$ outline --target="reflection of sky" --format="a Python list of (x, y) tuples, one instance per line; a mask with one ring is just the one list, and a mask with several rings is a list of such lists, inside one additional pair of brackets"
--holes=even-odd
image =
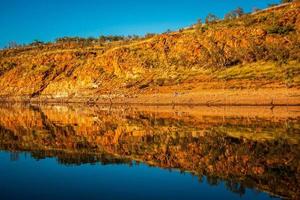
[[(229, 191), (225, 187), (223, 183), (211, 187), (204, 178), (200, 184), (197, 177), (194, 177), (189, 174), (182, 174), (177, 171), (170, 171), (144, 165), (143, 164), (130, 166), (125, 164), (117, 165), (105, 165), (95, 164), (97, 165), (86, 164), (78, 166), (68, 166), (60, 165), (54, 158), (49, 158), (37, 161), (29, 156), (22, 153), (16, 161), (12, 161), (10, 157), (10, 153), (0, 152), (0, 191), (2, 200), (9, 199), (202, 199), (229, 199), (240, 198), (240, 196)], [(258, 193), (250, 190), (246, 190), (246, 194), (242, 196), (245, 199), (267, 199), (268, 195), (262, 193)]]
[(87, 0), (83, 1), (75, 0), (23, 0), (0, 0), (0, 47), (6, 46), (9, 41), (15, 41), (19, 43), (27, 43), (37, 39), (47, 41), (64, 36), (92, 36), (96, 37), (102, 34), (117, 34), (121, 35), (134, 34), (144, 34), (148, 32), (162, 32), (168, 29), (177, 29), (195, 23), (198, 18), (204, 19), (207, 14), (211, 12), (221, 17), (227, 12), (239, 6), (243, 7), (248, 13), (253, 7), (263, 8), (272, 3), (279, 2), (279, 0), (219, 0), (215, 1), (209, 0), (153, 0), (149, 1), (135, 0)]

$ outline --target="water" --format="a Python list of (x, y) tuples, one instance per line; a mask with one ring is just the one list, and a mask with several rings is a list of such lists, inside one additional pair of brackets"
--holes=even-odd
[(270, 199), (285, 198), (298, 199), (300, 194), (300, 146), (300, 107), (276, 107), (272, 109), (265, 107), (119, 107), (68, 105), (13, 105), (1, 104), (0, 109), (0, 183), (1, 199), (209, 199)]

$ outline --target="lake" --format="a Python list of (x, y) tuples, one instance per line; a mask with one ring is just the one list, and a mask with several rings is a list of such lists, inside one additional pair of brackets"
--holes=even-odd
[(31, 104), (0, 104), (0, 183), (1, 199), (173, 199), (296, 199), (300, 197), (300, 107), (224, 107), (152, 106), (115, 106), (70, 104), (66, 105), (52, 104), (43, 105)]

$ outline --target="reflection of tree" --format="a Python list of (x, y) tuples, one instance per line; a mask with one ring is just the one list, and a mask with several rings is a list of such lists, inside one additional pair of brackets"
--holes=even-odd
[(225, 184), (227, 188), (231, 191), (235, 193), (237, 193), (241, 195), (245, 194), (245, 188), (243, 184), (241, 183), (236, 182), (232, 181), (226, 181), (226, 184)]
[(213, 186), (218, 185), (220, 182), (219, 178), (214, 176), (207, 176), (207, 183), (208, 183)]
[(69, 165), (79, 165), (87, 163), (92, 164), (101, 163), (102, 165), (111, 164), (130, 164), (131, 160), (124, 158), (119, 158), (115, 156), (107, 154), (102, 153), (100, 154), (77, 153), (68, 153), (61, 151), (31, 151), (31, 156), (37, 160), (38, 160), (50, 157), (56, 157), (58, 161), (60, 164)]
[(10, 159), (11, 161), (15, 161), (19, 160), (19, 152), (11, 152), (10, 155)]
[[(163, 168), (177, 168), (183, 171), (188, 171), (197, 176), (201, 183), (206, 176), (207, 183), (211, 185), (217, 185), (223, 182), (230, 191), (243, 195), (246, 188), (258, 188), (276, 194), (289, 197), (295, 197), (299, 195), (299, 181), (300, 150), (297, 143), (290, 142), (290, 138), (285, 139), (282, 135), (296, 133), (298, 120), (270, 121), (266, 119), (230, 118), (225, 119), (216, 117), (201, 119), (191, 119), (170, 117), (164, 114), (156, 115), (147, 112), (119, 113), (113, 111), (109, 114), (105, 111), (97, 111), (97, 121), (93, 121), (90, 127), (86, 122), (80, 125), (61, 120), (61, 115), (54, 115), (58, 118), (51, 118), (38, 107), (28, 109), (31, 113), (24, 118), (31, 120), (25, 128), (17, 119), (10, 121), (0, 116), (0, 149), (8, 150), (13, 152), (24, 151), (29, 151), (35, 159), (42, 159), (48, 157), (56, 157), (59, 163), (67, 165), (78, 165), (84, 163), (91, 163), (113, 164), (125, 163), (131, 166), (133, 160), (139, 160)], [(234, 132), (244, 136), (256, 132), (277, 134), (279, 139), (275, 139), (263, 141), (248, 139), (244, 137), (233, 137), (227, 133)], [(15, 130), (10, 126), (16, 123)], [(41, 124), (34, 127), (30, 124)], [(32, 123), (37, 121), (41, 123)]]

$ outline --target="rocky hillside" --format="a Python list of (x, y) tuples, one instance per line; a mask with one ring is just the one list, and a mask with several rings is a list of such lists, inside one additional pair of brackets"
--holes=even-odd
[(35, 43), (29, 46), (6, 49), (0, 51), (0, 95), (2, 100), (43, 101), (64, 101), (114, 103), (188, 104), (300, 104), (300, 36), (300, 3), (292, 3), (278, 9), (244, 15), (233, 19), (211, 21), (205, 24), (198, 24), (190, 28), (144, 38), (110, 41), (94, 40), (89, 43), (75, 40), (59, 40), (53, 43)]

